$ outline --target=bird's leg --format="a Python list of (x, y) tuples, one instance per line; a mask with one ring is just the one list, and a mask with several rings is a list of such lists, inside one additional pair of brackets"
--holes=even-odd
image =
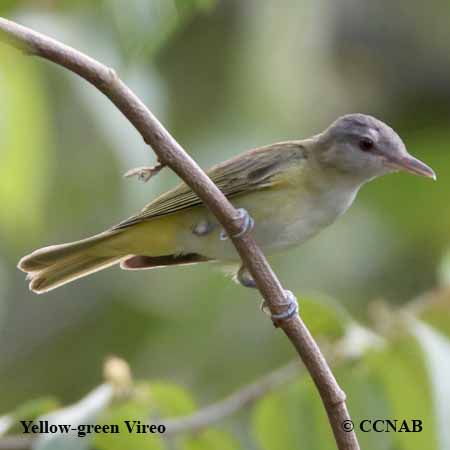
[[(271, 313), (265, 300), (263, 300), (260, 307), (263, 312), (271, 317), (275, 324), (280, 321), (289, 319), (298, 313), (298, 303), (296, 298), (292, 292), (288, 290), (284, 290), (287, 308), (284, 312), (276, 314)], [(236, 278), (239, 283), (244, 286), (250, 288), (257, 288), (256, 284), (253, 278), (244, 265), (242, 265), (236, 274)]]
[(148, 167), (140, 167), (128, 170), (123, 176), (127, 178), (137, 176), (139, 181), (146, 182), (150, 180), (150, 178), (157, 174), (160, 170), (164, 168), (165, 164), (159, 163), (154, 166)]
[(287, 307), (285, 311), (281, 313), (275, 314), (270, 314), (271, 317), (275, 324), (280, 321), (289, 319), (298, 313), (299, 308), (297, 299), (292, 292), (288, 290), (284, 290), (284, 293), (286, 301), (285, 305)]
[(236, 280), (243, 286), (249, 288), (257, 288), (256, 284), (253, 278), (247, 269), (243, 264), (239, 269), (236, 275)]
[[(246, 210), (242, 208), (237, 210), (239, 214), (237, 218), (242, 220), (241, 228), (239, 232), (232, 237), (239, 237), (250, 231), (254, 227), (254, 222)], [(193, 233), (198, 236), (204, 236), (208, 234), (215, 229), (217, 225), (205, 219), (197, 223), (193, 229)], [(220, 233), (220, 240), (227, 240), (228, 238), (226, 233), (223, 229)]]
[(216, 228), (215, 224), (210, 222), (207, 220), (203, 220), (198, 223), (194, 227), (192, 232), (197, 236), (201, 237), (207, 235), (211, 232)]
[[(237, 209), (238, 213), (237, 219), (241, 219), (242, 223), (241, 222), (241, 227), (239, 232), (232, 236), (233, 238), (237, 238), (242, 236), (252, 230), (254, 226), (254, 221), (247, 211), (243, 208)], [(220, 240), (227, 240), (228, 236), (224, 229), (220, 234)]]

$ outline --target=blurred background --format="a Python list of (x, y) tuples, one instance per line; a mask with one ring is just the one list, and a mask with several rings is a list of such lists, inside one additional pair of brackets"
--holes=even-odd
[[(284, 0), (280, 2), (225, 0), (128, 0), (89, 1), (85, 0), (1, 0), (0, 14), (54, 37), (114, 67), (186, 149), (205, 168), (250, 148), (281, 140), (304, 138), (322, 130), (338, 116), (352, 111), (373, 114), (398, 130), (410, 152), (437, 170), (438, 183), (402, 174), (382, 178), (363, 188), (354, 206), (339, 222), (306, 245), (271, 260), (278, 276), (298, 297), (340, 306), (351, 316), (368, 325), (374, 303), (396, 309), (427, 291), (441, 291), (450, 281), (450, 204), (450, 7), (448, 1), (434, 0), (425, 7), (420, 1)], [(80, 239), (120, 222), (179, 180), (167, 169), (146, 184), (121, 177), (129, 168), (154, 164), (154, 154), (110, 102), (80, 78), (47, 62), (30, 58), (2, 44), (0, 48), (0, 359), (0, 415), (31, 399), (52, 394), (63, 404), (73, 403), (101, 381), (102, 364), (108, 355), (116, 354), (128, 361), (136, 378), (163, 379), (187, 388), (201, 404), (213, 401), (295, 357), (289, 342), (259, 313), (259, 295), (236, 285), (215, 268), (207, 265), (133, 273), (113, 268), (39, 297), (29, 292), (23, 275), (15, 268), (19, 258), (37, 247)], [(449, 306), (439, 311), (440, 333), (450, 332)], [(244, 448), (277, 448), (249, 438)], [(342, 374), (344, 380), (358, 369), (352, 365)], [(375, 386), (369, 382), (360, 389), (367, 394)], [(238, 421), (233, 426), (238, 436), (244, 436)]]

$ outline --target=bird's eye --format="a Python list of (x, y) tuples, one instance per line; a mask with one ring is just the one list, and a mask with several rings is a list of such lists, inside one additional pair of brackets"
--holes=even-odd
[(372, 150), (374, 146), (374, 142), (372, 139), (368, 138), (362, 138), (359, 143), (359, 146), (361, 150), (367, 152)]

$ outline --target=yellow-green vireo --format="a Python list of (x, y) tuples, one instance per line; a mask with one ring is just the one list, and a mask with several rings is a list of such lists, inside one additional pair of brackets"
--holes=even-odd
[[(245, 215), (248, 227), (254, 224), (252, 232), (257, 242), (267, 254), (282, 251), (304, 242), (332, 223), (349, 208), (362, 185), (378, 176), (401, 170), (435, 179), (436, 175), (432, 169), (408, 153), (403, 142), (393, 129), (373, 117), (361, 114), (349, 114), (338, 119), (324, 132), (304, 140), (282, 142), (248, 151), (210, 169), (208, 175)], [(119, 263), (122, 269), (146, 269), (211, 261), (238, 262), (239, 258), (230, 240), (225, 239), (219, 223), (186, 184), (181, 184), (150, 202), (141, 212), (100, 234), (76, 242), (42, 248), (21, 259), (18, 267), (28, 274), (31, 290), (37, 293), (44, 293), (79, 278)], [(251, 278), (242, 266), (237, 275), (238, 281), (247, 286), (253, 286)]]

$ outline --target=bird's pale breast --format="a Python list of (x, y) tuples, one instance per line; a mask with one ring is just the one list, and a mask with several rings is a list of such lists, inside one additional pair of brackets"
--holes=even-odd
[[(255, 226), (252, 233), (258, 244), (268, 254), (284, 250), (301, 244), (335, 221), (351, 204), (357, 192), (357, 188), (342, 188), (326, 190), (319, 192), (296, 185), (277, 189), (256, 191), (234, 199), (233, 203), (236, 207), (245, 208), (255, 220)], [(195, 252), (214, 259), (225, 260), (232, 260), (237, 259), (237, 253), (229, 240), (221, 240), (219, 236), (221, 231), (218, 225), (211, 233), (205, 236), (196, 236), (191, 233), (193, 222), (185, 231), (182, 238), (179, 242), (181, 252)], [(216, 224), (215, 219), (202, 208), (199, 208), (194, 221), (208, 220)]]

